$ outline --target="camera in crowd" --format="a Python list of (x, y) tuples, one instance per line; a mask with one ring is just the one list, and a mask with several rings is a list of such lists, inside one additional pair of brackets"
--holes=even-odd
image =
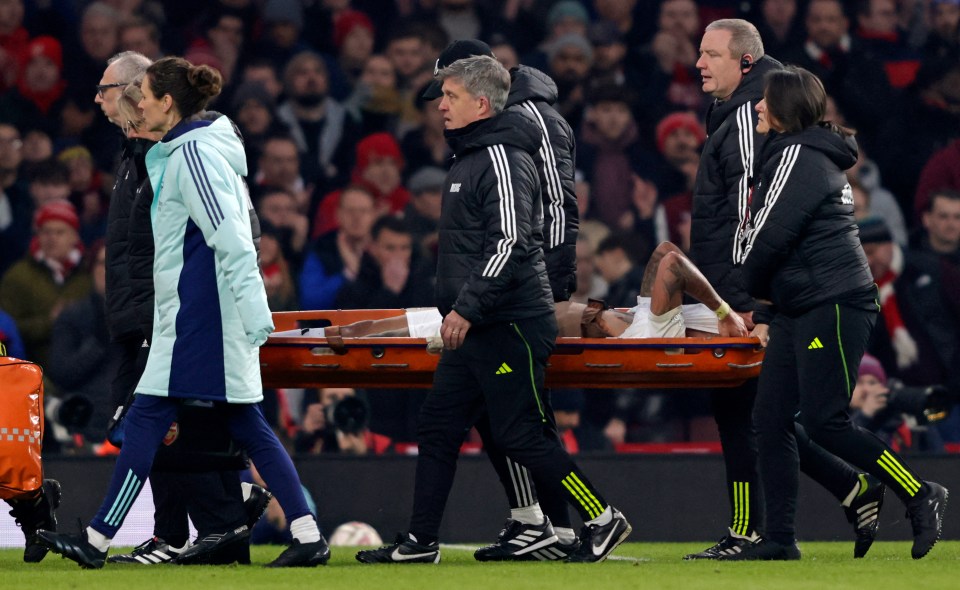
[(326, 408), (326, 419), (328, 425), (332, 425), (335, 430), (348, 434), (354, 435), (363, 433), (369, 427), (370, 412), (368, 403), (362, 398), (355, 396), (347, 396)]
[(896, 379), (890, 378), (888, 384), (889, 392), (886, 406), (889, 410), (914, 416), (920, 425), (944, 419), (956, 404), (960, 403), (960, 392), (953, 391), (944, 385), (916, 386), (908, 386)]

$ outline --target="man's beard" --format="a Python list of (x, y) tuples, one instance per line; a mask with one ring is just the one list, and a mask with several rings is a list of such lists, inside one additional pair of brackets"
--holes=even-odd
[(308, 93), (298, 96), (293, 97), (293, 100), (300, 106), (304, 108), (314, 108), (320, 105), (326, 98), (325, 94), (317, 92), (312, 93)]

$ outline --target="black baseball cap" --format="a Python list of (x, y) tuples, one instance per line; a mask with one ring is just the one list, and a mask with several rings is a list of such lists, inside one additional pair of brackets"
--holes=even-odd
[[(440, 70), (459, 60), (475, 56), (485, 55), (495, 57), (489, 45), (483, 41), (472, 39), (466, 40), (457, 40), (450, 43), (441, 53), (435, 64), (434, 76), (437, 76)], [(420, 97), (425, 100), (433, 100), (442, 96), (442, 82), (434, 78), (428, 85)]]

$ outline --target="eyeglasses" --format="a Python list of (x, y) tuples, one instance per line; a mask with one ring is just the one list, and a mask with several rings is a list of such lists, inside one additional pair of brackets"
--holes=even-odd
[(114, 83), (110, 84), (100, 84), (96, 85), (96, 89), (97, 93), (101, 99), (104, 99), (104, 92), (111, 88), (122, 87), (127, 85), (127, 83)]

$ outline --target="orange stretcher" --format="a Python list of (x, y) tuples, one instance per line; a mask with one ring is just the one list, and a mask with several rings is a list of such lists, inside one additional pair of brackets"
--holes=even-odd
[[(627, 388), (669, 388), (734, 387), (759, 374), (764, 352), (756, 338), (675, 338), (653, 339), (603, 338), (565, 338), (560, 338), (547, 366), (546, 385), (552, 387)], [(334, 345), (325, 338), (307, 337), (271, 337), (261, 348), (260, 356), (263, 385), (269, 388), (298, 387), (429, 388), (440, 354), (427, 349), (426, 338), (380, 337), (343, 338)], [(278, 312), (273, 314), (276, 332), (343, 325), (363, 320), (390, 318), (405, 314), (403, 309), (386, 310), (349, 310)]]

